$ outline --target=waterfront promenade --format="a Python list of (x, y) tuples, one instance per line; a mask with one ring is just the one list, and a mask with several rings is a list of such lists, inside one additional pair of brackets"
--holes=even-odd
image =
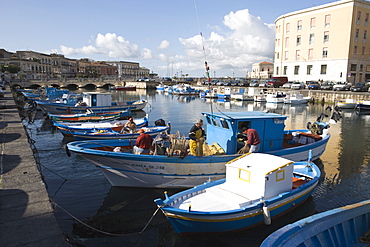
[(39, 247), (40, 246), (70, 246), (65, 240), (62, 232), (56, 220), (52, 206), (32, 151), (16, 105), (9, 88), (5, 89), (5, 98), (0, 98), (0, 149), (1, 153), (0, 160), (0, 246), (8, 247), (19, 246)]

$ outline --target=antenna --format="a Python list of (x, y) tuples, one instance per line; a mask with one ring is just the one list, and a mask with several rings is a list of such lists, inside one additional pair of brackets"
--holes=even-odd
[[(204, 40), (203, 35), (201, 29), (199, 17), (196, 2), (196, 0), (194, 0), (195, 9), (198, 23), (198, 27), (200, 31), (199, 30), (200, 34), (202, 43), (202, 47), (204, 56), (204, 61), (206, 73), (206, 77), (207, 77), (209, 91), (211, 91), (210, 88), (210, 81), (211, 81), (209, 73), (209, 68), (208, 63), (206, 57), (206, 53), (204, 45)], [(213, 114), (212, 101), (210, 105), (211, 109), (211, 113)]]

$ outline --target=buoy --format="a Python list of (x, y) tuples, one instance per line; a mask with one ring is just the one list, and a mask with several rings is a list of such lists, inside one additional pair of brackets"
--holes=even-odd
[(270, 213), (268, 206), (266, 204), (265, 202), (262, 209), (264, 218), (264, 222), (266, 225), (270, 225), (271, 224), (271, 220)]

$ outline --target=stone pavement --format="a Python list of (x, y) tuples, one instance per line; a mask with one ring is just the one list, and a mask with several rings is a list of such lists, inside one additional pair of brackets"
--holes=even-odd
[(6, 88), (4, 98), (0, 98), (0, 202), (0, 246), (8, 247), (19, 246), (39, 247), (42, 246), (70, 246), (65, 240), (62, 232), (56, 220), (52, 206), (50, 202), (48, 194), (44, 184), (27, 137), (26, 131), (22, 125), (21, 118), (9, 87)]

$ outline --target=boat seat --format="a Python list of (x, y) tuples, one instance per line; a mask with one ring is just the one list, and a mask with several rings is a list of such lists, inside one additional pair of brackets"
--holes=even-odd
[(293, 177), (292, 180), (292, 189), (295, 189), (308, 182), (309, 181), (305, 180), (299, 178)]

